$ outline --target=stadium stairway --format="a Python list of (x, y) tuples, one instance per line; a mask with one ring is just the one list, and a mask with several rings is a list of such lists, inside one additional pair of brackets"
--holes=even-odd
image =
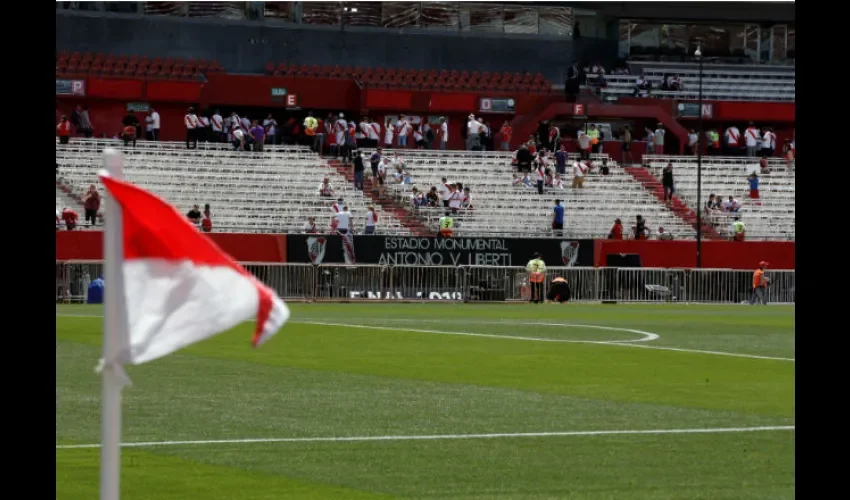
[[(61, 200), (64, 206), (64, 207), (56, 207), (60, 210), (65, 207), (70, 207), (80, 214), (82, 216), (84, 209), (84, 203), (81, 196), (72, 190), (61, 175), (57, 175), (56, 180), (56, 186), (57, 200)], [(103, 216), (99, 211), (97, 215), (99, 222), (103, 223)]]
[[(409, 230), (413, 235), (420, 236), (434, 236), (418, 217), (405, 208), (396, 205), (390, 197), (381, 197), (372, 191), (372, 176), (364, 176), (364, 195), (370, 199), (384, 211), (391, 214), (398, 219), (402, 226)], [(344, 164), (338, 160), (328, 160), (328, 164), (339, 172), (339, 174), (345, 177), (346, 181), (353, 184), (354, 180), (353, 171), (351, 167)]]
[[(664, 203), (664, 191), (662, 183), (647, 169), (643, 167), (627, 167), (623, 169), (629, 174), (649, 192), (654, 195), (658, 199), (660, 203)], [(674, 193), (671, 203), (669, 207), (672, 212), (695, 229), (697, 229), (697, 215), (687, 204), (682, 201)], [(719, 240), (723, 239), (721, 235), (710, 224), (704, 223), (702, 226), (702, 232), (708, 239)]]

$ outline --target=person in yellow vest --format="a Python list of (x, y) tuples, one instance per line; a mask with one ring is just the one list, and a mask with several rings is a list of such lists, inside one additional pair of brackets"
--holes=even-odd
[(752, 293), (749, 301), (750, 305), (755, 305), (756, 301), (760, 301), (763, 305), (767, 305), (766, 298), (766, 290), (770, 280), (764, 276), (764, 271), (768, 264), (767, 262), (761, 261), (758, 268), (754, 271), (753, 278)]
[(738, 241), (743, 242), (746, 238), (746, 230), (745, 225), (740, 219), (740, 217), (736, 217), (732, 225), (733, 234), (732, 237), (732, 241)]
[(590, 138), (591, 150), (594, 154), (599, 152), (599, 143), (600, 145), (599, 136), (599, 130), (597, 129), (595, 124), (591, 124), (588, 132), (587, 133), (588, 137)]
[(305, 144), (311, 146), (311, 148), (314, 152), (318, 152), (314, 143), (314, 138), (315, 138), (318, 126), (318, 120), (314, 117), (312, 112), (309, 112), (303, 123), (303, 127), (305, 138)]
[(529, 280), (531, 287), (531, 303), (544, 303), (543, 283), (545, 278), (546, 266), (544, 262), (541, 258), (541, 253), (535, 252), (526, 267), (529, 276)]
[(720, 135), (716, 130), (712, 129), (707, 132), (709, 141), (708, 152), (709, 155), (715, 155), (719, 153), (720, 149)]
[(444, 237), (452, 237), (453, 233), (454, 220), (451, 216), (451, 211), (446, 211), (444, 216), (439, 219), (439, 236)]

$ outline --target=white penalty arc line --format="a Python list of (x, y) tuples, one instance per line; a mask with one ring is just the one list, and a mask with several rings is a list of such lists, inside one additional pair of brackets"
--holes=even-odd
[(725, 356), (745, 358), (795, 362), (794, 358), (775, 357), (717, 351), (701, 350), (647, 345), (643, 344), (629, 343), (622, 341), (598, 341), (542, 338), (504, 335), (464, 332), (417, 329), (402, 327), (388, 327), (309, 321), (293, 321), (292, 323), (367, 329), (394, 331), (406, 331), (418, 333), (465, 336), (540, 342), (561, 343), (575, 343), (632, 347), (657, 350)]
[[(647, 435), (740, 433), (774, 431), (795, 431), (795, 425), (777, 426), (714, 428), (668, 429), (624, 430), (570, 431), (512, 433), (462, 434), (379, 436), (321, 437), (266, 438), (250, 439), (200, 440), (122, 443), (121, 446), (126, 448), (192, 445), (283, 443), (340, 442), (412, 441), (459, 440), (509, 438), (570, 437), (620, 435)], [(69, 449), (100, 448), (101, 444), (79, 444), (75, 445), (56, 445), (56, 450)]]

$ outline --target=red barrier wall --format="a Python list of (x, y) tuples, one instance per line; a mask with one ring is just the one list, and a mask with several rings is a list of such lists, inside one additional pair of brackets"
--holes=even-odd
[[(761, 260), (768, 261), (771, 269), (795, 269), (795, 242), (773, 242), (757, 241), (747, 242), (702, 241), (702, 268), (739, 269), (754, 269)], [(597, 240), (595, 244), (595, 265), (604, 267), (607, 254), (640, 254), (642, 266), (648, 268), (692, 268), (696, 266), (696, 241), (669, 241)]]
[(272, 100), (271, 88), (285, 88), (288, 94), (297, 94), (300, 107), (304, 109), (353, 110), (360, 108), (360, 90), (353, 80), (313, 78), (296, 78), (250, 75), (211, 74), (203, 87), (200, 100), (203, 105), (216, 105), (266, 107), (284, 106), (282, 99)]
[[(240, 262), (259, 262), (282, 263), (287, 261), (286, 246), (286, 235), (278, 234), (211, 233), (207, 235), (223, 250)], [(99, 260), (103, 258), (103, 233), (99, 231), (61, 231), (56, 233), (56, 260)]]
[[(771, 269), (795, 269), (795, 242), (749, 242), (737, 243), (721, 241), (704, 241), (703, 246), (703, 268), (754, 269), (761, 260), (769, 261)], [(643, 267), (672, 268), (695, 268), (696, 243), (692, 241), (673, 241), (595, 240), (594, 260), (595, 266), (604, 266), (605, 256), (614, 253), (625, 253), (640, 254)], [(223, 233), (210, 233), (209, 237), (224, 250), (240, 262), (287, 262), (286, 235)], [(56, 260), (102, 260), (102, 231), (61, 231), (56, 234)]]

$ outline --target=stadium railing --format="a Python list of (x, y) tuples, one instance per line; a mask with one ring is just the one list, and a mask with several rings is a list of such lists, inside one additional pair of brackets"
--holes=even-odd
[[(502, 302), (529, 300), (530, 290), (525, 269), (521, 267), (469, 266), (395, 266), (375, 265), (242, 263), (246, 268), (260, 280), (274, 289), (285, 300), (298, 301), (302, 300), (340, 302), (367, 300), (405, 301)], [(552, 267), (547, 270), (546, 285), (557, 275), (566, 278), (571, 285), (573, 301), (663, 302), (694, 303), (743, 303), (751, 296), (752, 271), (723, 269), (676, 269)], [(102, 274), (102, 261), (56, 261), (56, 303), (86, 303), (89, 284)], [(766, 301), (776, 304), (793, 304), (795, 300), (795, 270), (767, 270), (766, 275), (770, 280)]]

